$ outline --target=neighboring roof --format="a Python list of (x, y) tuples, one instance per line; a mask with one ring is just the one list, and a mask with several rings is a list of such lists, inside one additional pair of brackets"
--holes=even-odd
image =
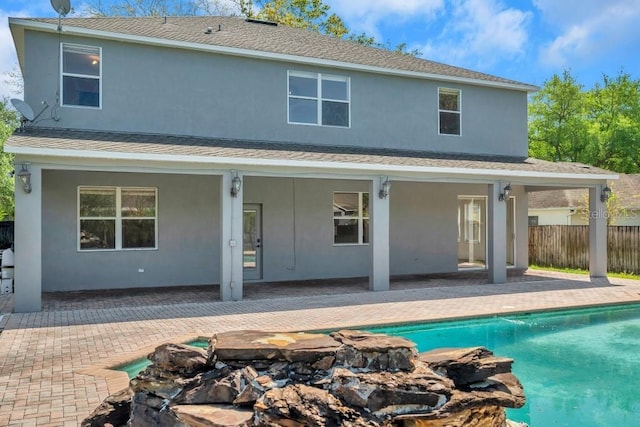
[(556, 163), (530, 158), (452, 154), (416, 151), (282, 143), (162, 135), (83, 131), (40, 128), (28, 128), (12, 135), (5, 143), (5, 151), (17, 154), (66, 157), (166, 161), (261, 166), (313, 167), (331, 169), (421, 172), (476, 175), (481, 174), (510, 177), (557, 177), (595, 179), (614, 179), (615, 175), (608, 171), (576, 163)]
[[(497, 86), (524, 91), (536, 91), (537, 87), (523, 83), (386, 50), (367, 46), (306, 30), (280, 25), (275, 26), (252, 22), (240, 17), (224, 17), (199, 16), (195, 17), (118, 17), (96, 18), (62, 18), (62, 34), (74, 34), (144, 43), (149, 43), (194, 49), (215, 50), (222, 53), (250, 56), (255, 52), (266, 53), (273, 59), (305, 61), (325, 61), (328, 66), (352, 68), (354, 64), (373, 72), (392, 72), (426, 78), (441, 78), (475, 84)], [(22, 27), (54, 32), (58, 27), (58, 19), (32, 18), (9, 18), (18, 53), (21, 58), (22, 33), (16, 29)], [(204, 32), (209, 27), (213, 30), (208, 34)]]
[[(583, 188), (570, 189), (543, 191), (533, 192), (529, 193), (528, 204), (530, 209), (569, 208), (577, 208), (585, 205), (588, 198), (588, 190)], [(628, 209), (640, 209), (640, 174), (619, 174), (619, 180), (607, 182), (620, 203), (621, 207)]]

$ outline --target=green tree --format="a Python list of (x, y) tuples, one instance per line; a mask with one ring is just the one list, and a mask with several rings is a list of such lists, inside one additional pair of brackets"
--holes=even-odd
[(4, 152), (4, 144), (7, 139), (19, 125), (15, 112), (7, 108), (7, 101), (5, 98), (0, 104), (0, 219), (13, 218), (14, 214), (14, 180), (10, 174), (14, 169), (14, 163), (13, 165), (14, 155)]
[(529, 155), (541, 159), (553, 161), (581, 161), (586, 162), (591, 159), (586, 158), (587, 147), (589, 143), (588, 130), (585, 113), (585, 95), (580, 84), (578, 84), (569, 71), (565, 70), (561, 76), (554, 74), (552, 78), (546, 81), (541, 89), (531, 97), (529, 105)]
[(621, 71), (615, 78), (603, 74), (602, 81), (595, 84), (593, 88), (586, 91), (578, 84), (569, 71), (564, 71), (562, 76), (554, 75), (550, 80), (546, 81), (540, 91), (531, 97), (529, 105), (529, 156), (554, 161), (576, 161), (622, 173), (640, 173), (640, 81)]
[(602, 76), (602, 82), (597, 83), (587, 94), (586, 98), (590, 124), (589, 128), (590, 138), (595, 142), (592, 165), (623, 173), (635, 173), (640, 172), (640, 80), (634, 79), (628, 74), (621, 71), (616, 77)]
[(330, 6), (326, 4), (321, 0), (255, 0), (256, 4), (259, 8), (258, 12), (253, 12), (252, 8), (243, 10), (249, 17), (253, 17), (274, 22), (291, 27), (307, 29), (339, 38), (342, 38), (347, 35), (349, 31), (340, 17), (330, 12)]

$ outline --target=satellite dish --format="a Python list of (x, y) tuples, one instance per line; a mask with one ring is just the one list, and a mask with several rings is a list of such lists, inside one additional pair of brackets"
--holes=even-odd
[(35, 119), (35, 115), (30, 105), (24, 101), (16, 98), (10, 100), (15, 109), (22, 114), (23, 117), (28, 121), (32, 121)]
[(71, 8), (70, 4), (70, 0), (50, 0), (52, 6), (55, 11), (61, 16), (65, 16), (70, 12)]

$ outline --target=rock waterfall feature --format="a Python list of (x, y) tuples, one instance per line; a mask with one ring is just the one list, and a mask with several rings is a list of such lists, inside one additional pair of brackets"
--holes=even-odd
[(183, 344), (163, 344), (148, 356), (152, 364), (130, 381), (130, 387), (109, 397), (83, 422), (82, 426), (212, 426), (216, 427), (245, 426), (396, 426), (501, 427), (519, 425), (506, 420), (505, 409), (524, 406), (525, 398), (521, 384), (511, 372), (513, 360), (495, 356), (487, 348), (440, 349), (418, 354), (414, 343), (406, 339), (360, 331), (342, 330), (330, 334), (248, 331), (238, 331), (216, 334), (210, 340), (207, 350)]

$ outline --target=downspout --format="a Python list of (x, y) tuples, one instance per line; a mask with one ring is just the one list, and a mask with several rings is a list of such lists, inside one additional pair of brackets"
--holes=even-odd
[(567, 225), (572, 225), (571, 222), (571, 217), (576, 214), (577, 210), (576, 208), (571, 208), (570, 207), (569, 212), (566, 216), (567, 220)]

